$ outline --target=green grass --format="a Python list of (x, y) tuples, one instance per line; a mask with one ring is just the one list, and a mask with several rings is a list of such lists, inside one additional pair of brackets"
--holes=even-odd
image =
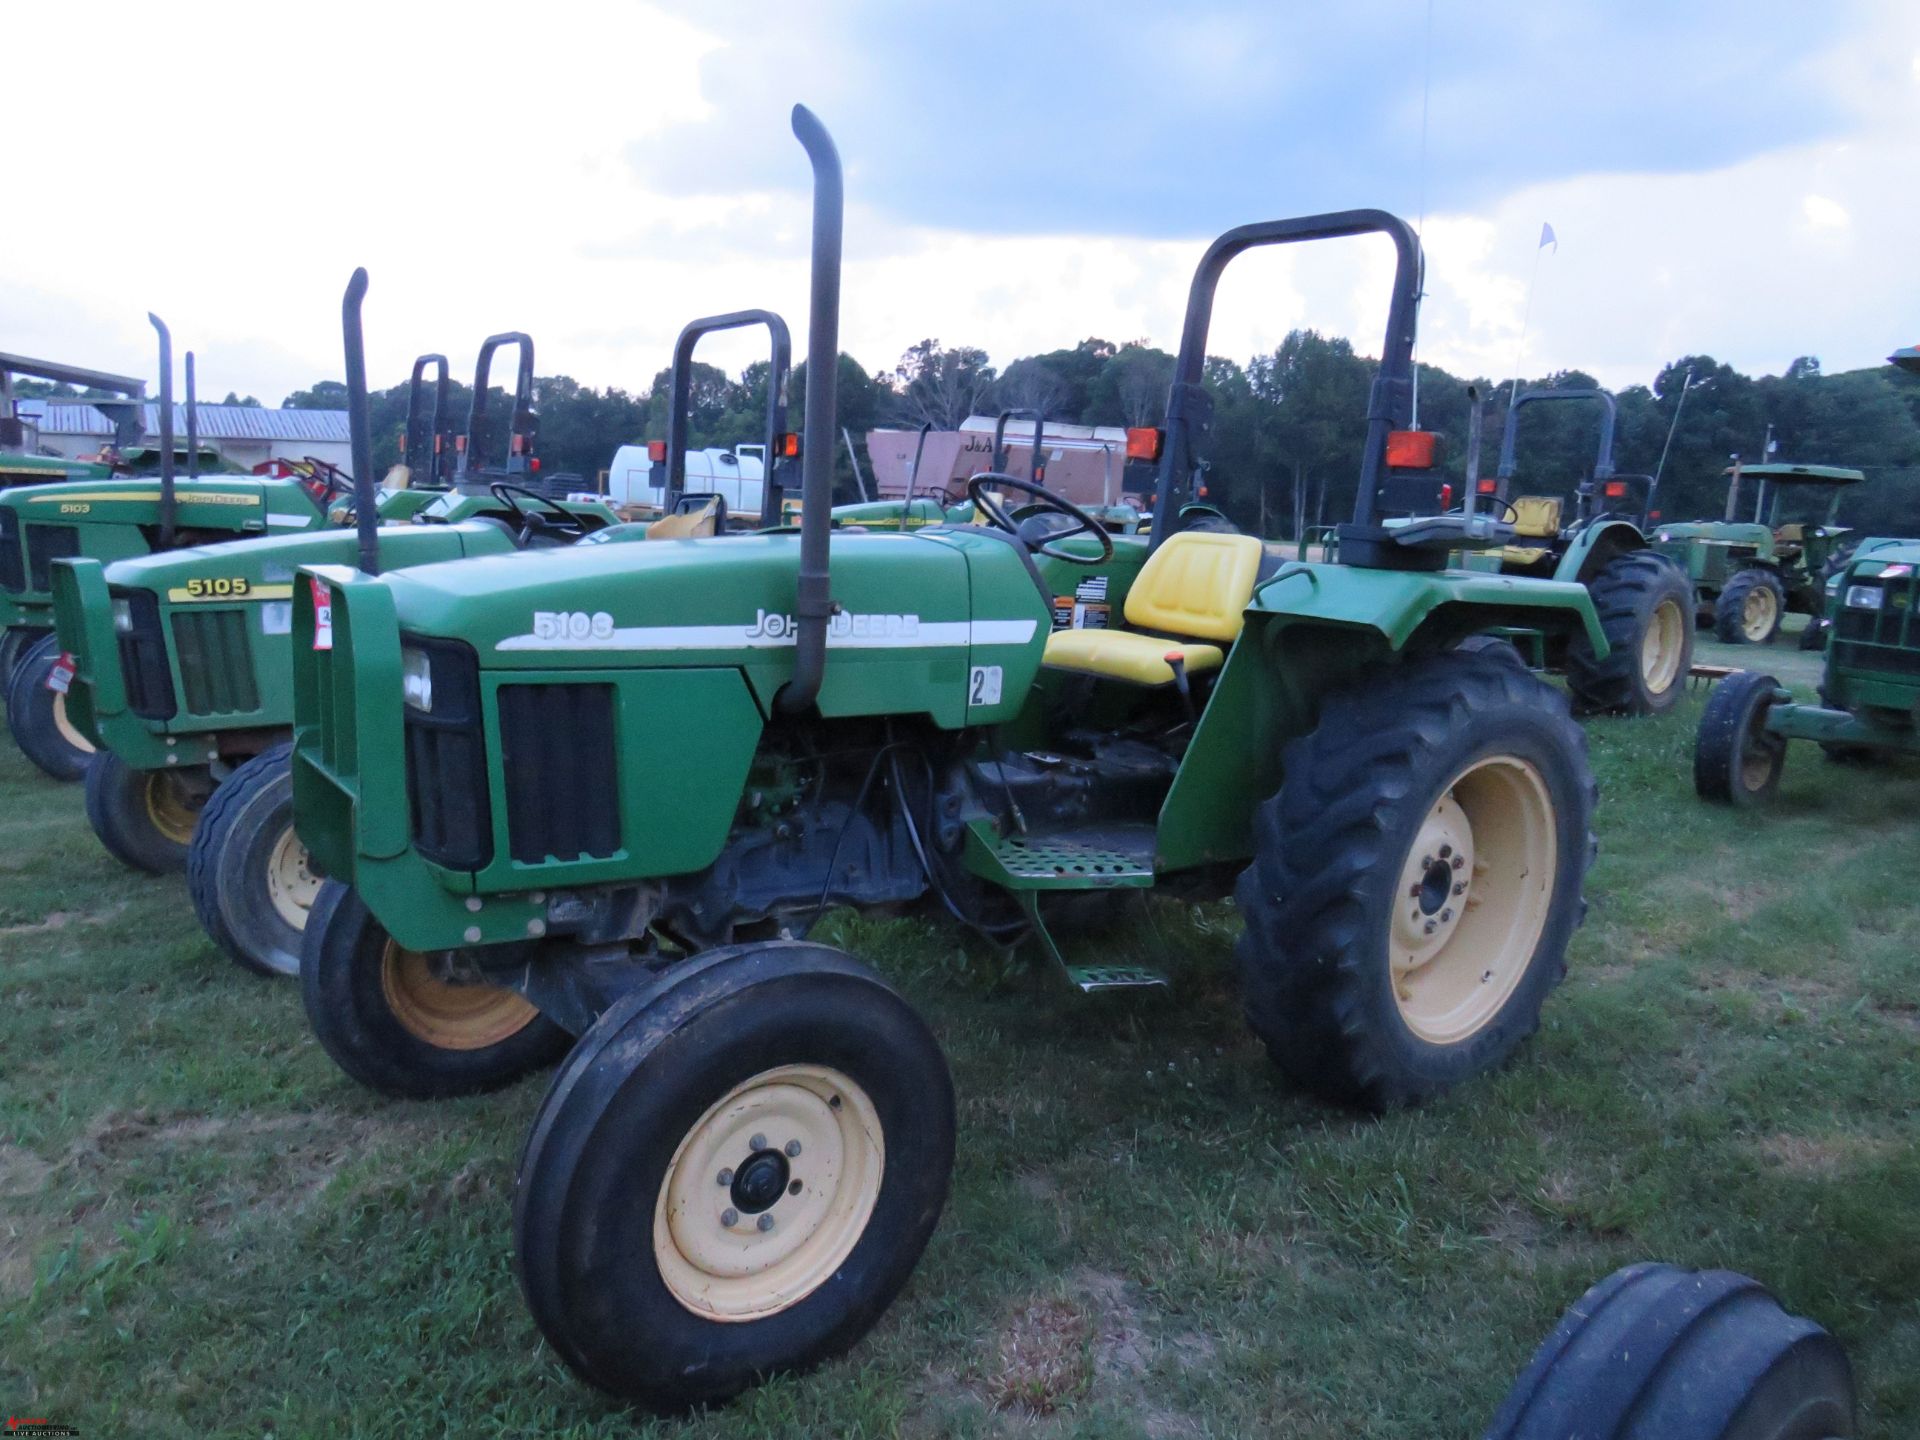
[[(1506, 1072), (1419, 1113), (1370, 1122), (1291, 1094), (1240, 1025), (1230, 970), (1232, 908), (1155, 906), (1129, 919), (1123, 948), (1175, 970), (1172, 997), (1086, 999), (962, 954), (950, 936), (911, 924), (839, 921), (838, 937), (896, 979), (939, 1028), (960, 1093), (961, 1149), (951, 1206), (908, 1293), (849, 1359), (682, 1424), (636, 1420), (575, 1383), (539, 1341), (510, 1274), (511, 1168), (539, 1083), (484, 1100), (436, 1105), (385, 1103), (341, 1077), (308, 1036), (293, 988), (243, 975), (202, 940), (179, 882), (131, 876), (105, 857), (83, 822), (79, 795), (0, 757), (0, 1404), (104, 1435), (1242, 1436), (1474, 1436), (1557, 1313), (1591, 1280), (1637, 1257), (1743, 1269), (1839, 1333), (1854, 1356), (1874, 1437), (1920, 1430), (1920, 917), (1906, 860), (1920, 838), (1920, 768), (1837, 767), (1796, 746), (1778, 805), (1759, 819), (1696, 802), (1689, 769), (1697, 696), (1666, 721), (1589, 727), (1603, 797), (1591, 912), (1541, 1033)], [(1767, 663), (1785, 674), (1799, 657), (1781, 645)]]

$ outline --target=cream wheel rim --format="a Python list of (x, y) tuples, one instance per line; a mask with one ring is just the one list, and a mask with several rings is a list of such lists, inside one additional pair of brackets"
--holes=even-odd
[(1684, 618), (1677, 600), (1668, 599), (1660, 603), (1650, 617), (1641, 645), (1641, 669), (1643, 684), (1650, 695), (1662, 695), (1673, 685), (1677, 677), (1684, 648)]
[(1528, 971), (1551, 911), (1558, 860), (1554, 807), (1544, 780), (1533, 764), (1514, 756), (1495, 756), (1470, 765), (1447, 786), (1424, 819), (1402, 866), (1389, 939), (1395, 998), (1403, 1020), (1418, 1038), (1436, 1045), (1457, 1045), (1495, 1020)]
[(884, 1141), (877, 1112), (865, 1091), (844, 1074), (823, 1066), (797, 1064), (772, 1068), (740, 1084), (705, 1112), (679, 1144), (664, 1174), (655, 1205), (652, 1235), (655, 1261), (667, 1289), (684, 1308), (701, 1317), (724, 1322), (748, 1322), (778, 1314), (812, 1295), (845, 1263), (869, 1223), (884, 1175)]
[(1776, 598), (1771, 588), (1765, 585), (1759, 585), (1750, 590), (1743, 602), (1742, 613), (1742, 628), (1746, 639), (1757, 643), (1770, 634), (1777, 616), (1778, 608)]
[(384, 949), (381, 964), (382, 987), (390, 1010), (402, 1026), (415, 1037), (439, 1049), (462, 1051), (480, 1050), (509, 1039), (531, 1023), (539, 1011), (517, 991), (486, 985), (452, 984), (435, 975), (426, 954), (402, 948), (389, 939)]
[(52, 704), (52, 720), (57, 732), (68, 745), (84, 754), (93, 754), (96, 748), (71, 720), (68, 713), (67, 698), (64, 693), (54, 692)]
[(185, 797), (174, 773), (156, 770), (147, 774), (144, 792), (144, 803), (149, 820), (158, 834), (175, 844), (186, 845), (191, 841), (198, 817), (198, 807)]
[(266, 880), (270, 902), (281, 918), (294, 930), (304, 930), (308, 915), (321, 886), (321, 879), (312, 872), (308, 850), (299, 840), (290, 824), (280, 835), (267, 859)]

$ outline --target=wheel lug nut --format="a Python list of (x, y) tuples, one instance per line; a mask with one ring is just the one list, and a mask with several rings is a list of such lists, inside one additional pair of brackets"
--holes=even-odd
[(774, 1217), (769, 1213), (762, 1213), (757, 1222), (757, 1227), (763, 1233), (772, 1231), (775, 1224)]
[(799, 1140), (795, 1139), (789, 1141), (784, 1148), (784, 1153), (791, 1158), (798, 1157), (802, 1152), (802, 1146)]
[(803, 1187), (801, 1180), (795, 1179), (790, 1182), (787, 1193), (791, 1196), (798, 1196), (801, 1192)]
[(750, 1150), (757, 1152), (766, 1149), (766, 1140), (764, 1134), (755, 1134), (751, 1139), (749, 1143)]
[(1427, 920), (1424, 925), (1424, 934), (1433, 934), (1437, 928), (1436, 922), (1432, 920)]
[(1452, 888), (1452, 893), (1457, 896), (1464, 894), (1467, 888), (1465, 882), (1461, 881), (1454, 884)]
[(1446, 922), (1451, 920), (1454, 915), (1450, 907), (1442, 910), (1440, 917), (1441, 921)]
[(1422, 856), (1421, 864), (1422, 868), (1431, 868), (1434, 863), (1434, 858), (1431, 854)]
[(734, 1173), (731, 1168), (722, 1168), (716, 1178), (716, 1183), (722, 1187), (728, 1187), (733, 1183)]
[(1451, 865), (1453, 869), (1458, 870), (1463, 869), (1466, 863), (1464, 857), (1456, 855), (1451, 859)]
[(1453, 847), (1449, 844), (1443, 844), (1439, 849), (1439, 857), (1444, 860), (1450, 858), (1453, 852)]
[(1409, 898), (1418, 899), (1422, 891), (1422, 886), (1416, 883), (1409, 887)]
[(730, 1228), (738, 1223), (739, 1217), (738, 1212), (730, 1207), (723, 1211), (720, 1217), (720, 1222), (723, 1227)]

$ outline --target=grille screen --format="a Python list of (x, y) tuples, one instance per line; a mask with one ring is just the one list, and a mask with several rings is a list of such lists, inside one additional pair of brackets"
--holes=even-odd
[(180, 676), (187, 712), (197, 715), (241, 714), (259, 710), (260, 704), (251, 651), (246, 609), (190, 610), (176, 612), (171, 619)]
[(0, 508), (0, 588), (16, 594), (24, 588), (24, 568), (20, 544), (20, 524), (18, 512), (11, 508)]
[(80, 534), (76, 526), (30, 523), (25, 528), (29, 576), (32, 590), (43, 593), (51, 590), (50, 565), (53, 559), (77, 557), (80, 547)]
[(498, 693), (510, 854), (515, 861), (526, 864), (610, 857), (620, 848), (613, 687), (609, 684), (504, 684)]
[(128, 703), (133, 713), (145, 719), (162, 720), (173, 718), (177, 708), (160, 621), (157, 597), (149, 591), (133, 591), (113, 598), (127, 601), (131, 617), (131, 628), (117, 633), (119, 656)]

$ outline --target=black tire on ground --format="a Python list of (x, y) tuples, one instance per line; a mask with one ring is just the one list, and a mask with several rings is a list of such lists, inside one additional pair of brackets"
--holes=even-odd
[(45, 682), (60, 654), (57, 637), (48, 634), (24, 649), (6, 687), (7, 721), (18, 748), (37, 767), (54, 779), (69, 783), (82, 779), (95, 747), (67, 720), (65, 695), (48, 690)]
[(197, 822), (212, 782), (203, 768), (144, 771), (134, 769), (109, 751), (93, 754), (85, 772), (84, 792), (86, 817), (105, 848), (124, 865), (153, 874), (180, 873), (186, 869), (189, 841), (197, 832)]
[(1844, 1440), (1857, 1434), (1855, 1395), (1850, 1366), (1838, 1342), (1815, 1322), (1788, 1314), (1758, 1282), (1728, 1271), (1688, 1271), (1656, 1263), (1626, 1267), (1596, 1284), (1569, 1309), (1511, 1388), (1484, 1440), (1699, 1440)]
[(1246, 929), (1236, 949), (1248, 1022), (1278, 1065), (1297, 1083), (1330, 1099), (1380, 1111), (1418, 1102), (1502, 1064), (1537, 1026), (1544, 998), (1565, 973), (1565, 947), (1584, 914), (1582, 883), (1596, 847), (1590, 830), (1596, 794), (1582, 733), (1559, 691), (1496, 654), (1453, 651), (1384, 668), (1324, 704), (1318, 726), (1284, 751), (1285, 784), (1255, 815), (1255, 855), (1235, 891)]
[(290, 745), (281, 745), (257, 755), (235, 769), (209, 799), (187, 854), (188, 891), (196, 913), (207, 935), (237, 964), (259, 975), (286, 977), (298, 974), (305, 922), (321, 883), (308, 867), (307, 852), (293, 831)]
[(1609, 647), (1607, 659), (1596, 662), (1583, 634), (1568, 647), (1567, 676), (1576, 714), (1611, 712), (1639, 715), (1661, 715), (1675, 706), (1684, 690), (1691, 663), (1694, 636), (1692, 587), (1684, 572), (1671, 559), (1644, 549), (1619, 555), (1599, 571), (1587, 585)]
[(0, 696), (4, 696), (4, 687), (11, 677), (13, 670), (28, 647), (45, 636), (48, 632), (36, 628), (23, 626), (11, 626), (0, 635)]
[(1832, 623), (1823, 616), (1813, 616), (1799, 634), (1798, 647), (1801, 651), (1821, 651), (1826, 648)]
[(436, 978), (426, 957), (397, 947), (350, 886), (325, 880), (310, 913), (299, 966), (303, 1004), (313, 1032), (325, 1050), (348, 1075), (380, 1093), (403, 1098), (443, 1098), (493, 1091), (554, 1062), (568, 1047), (572, 1038), (514, 991), (489, 986), (455, 985)]
[[(1778, 633), (1785, 610), (1785, 591), (1780, 579), (1769, 570), (1753, 567), (1736, 572), (1720, 592), (1715, 604), (1715, 637), (1725, 643), (1769, 644)], [(1747, 614), (1751, 605), (1754, 615)]]
[[(648, 989), (623, 997), (579, 1040), (536, 1113), (518, 1168), (514, 1220), (517, 1271), (529, 1307), (546, 1340), (582, 1379), (633, 1402), (668, 1411), (723, 1400), (773, 1374), (808, 1369), (857, 1344), (907, 1282), (937, 1223), (950, 1186), (956, 1127), (951, 1079), (936, 1038), (912, 1008), (871, 971), (830, 947), (792, 941), (723, 947), (675, 967)], [(765, 1262), (740, 1273), (751, 1249), (764, 1246)]]
[(1755, 805), (1770, 799), (1778, 788), (1785, 761), (1787, 740), (1765, 733), (1765, 719), (1780, 683), (1771, 675), (1737, 670), (1715, 684), (1698, 726), (1694, 758), (1695, 792), (1704, 799), (1741, 806)]
[(1525, 670), (1530, 668), (1525, 658), (1515, 644), (1505, 637), (1488, 634), (1473, 634), (1462, 639), (1454, 648), (1457, 652), (1489, 654)]

